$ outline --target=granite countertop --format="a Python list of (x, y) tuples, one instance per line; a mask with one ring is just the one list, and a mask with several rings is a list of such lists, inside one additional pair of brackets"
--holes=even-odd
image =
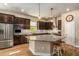
[(14, 33), (14, 35), (20, 35), (31, 36), (42, 35), (52, 35), (50, 34), (57, 36), (62, 36), (56, 33), (24, 33), (26, 34), (22, 33)]
[(14, 35), (20, 35), (31, 36), (42, 35), (50, 35), (52, 33), (29, 33), (25, 34), (19, 33), (14, 33)]
[[(37, 39), (39, 38), (35, 39), (30, 39), (30, 41), (37, 41), (48, 42), (52, 42), (62, 39), (62, 41), (65, 37), (64, 36), (60, 36), (50, 35), (51, 39), (43, 38), (45, 39)], [(47, 37), (47, 36), (46, 35), (46, 37)]]
[[(27, 33), (27, 34), (22, 34), (22, 33), (15, 33), (15, 35), (23, 35), (27, 37), (34, 37), (37, 38), (37, 39), (34, 39), (32, 38), (32, 39), (30, 39), (30, 41), (43, 41), (43, 42), (53, 42), (53, 41), (57, 41), (57, 40), (64, 39), (65, 37), (64, 36), (54, 35), (53, 33)], [(40, 39), (38, 39), (37, 37), (39, 37), (40, 36)], [(44, 36), (44, 38), (42, 38)], [(49, 37), (49, 38), (48, 37)], [(48, 38), (48, 39), (47, 38)]]

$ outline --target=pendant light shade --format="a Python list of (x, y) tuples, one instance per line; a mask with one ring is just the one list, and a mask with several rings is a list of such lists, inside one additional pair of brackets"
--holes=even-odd
[(51, 8), (51, 18), (52, 16), (52, 12), (53, 8)]

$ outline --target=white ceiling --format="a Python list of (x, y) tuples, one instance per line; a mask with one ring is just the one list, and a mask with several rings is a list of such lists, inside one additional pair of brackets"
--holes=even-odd
[[(79, 3), (40, 3), (40, 11), (41, 9), (40, 13), (42, 13), (40, 15), (43, 17), (50, 17), (50, 11), (51, 13), (50, 8), (54, 8), (53, 12), (53, 16), (57, 16), (68, 11), (65, 10), (68, 8), (72, 11), (73, 10), (79, 9)], [(37, 16), (39, 15), (39, 13), (38, 3), (8, 3), (6, 7), (4, 4), (5, 3), (0, 3), (0, 9), (3, 10), (7, 10), (8, 11), (21, 13), (30, 15)], [(21, 9), (24, 9), (24, 12), (21, 12)]]

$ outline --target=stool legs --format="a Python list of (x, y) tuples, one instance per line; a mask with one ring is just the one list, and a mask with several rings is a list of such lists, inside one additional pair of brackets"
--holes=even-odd
[(55, 56), (62, 56), (63, 55), (62, 50), (63, 49), (59, 46), (53, 46), (53, 48), (52, 55)]

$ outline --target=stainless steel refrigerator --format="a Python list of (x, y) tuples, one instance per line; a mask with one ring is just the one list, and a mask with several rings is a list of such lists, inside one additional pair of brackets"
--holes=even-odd
[(12, 47), (13, 45), (13, 24), (10, 24), (0, 23), (0, 49), (5, 48)]

